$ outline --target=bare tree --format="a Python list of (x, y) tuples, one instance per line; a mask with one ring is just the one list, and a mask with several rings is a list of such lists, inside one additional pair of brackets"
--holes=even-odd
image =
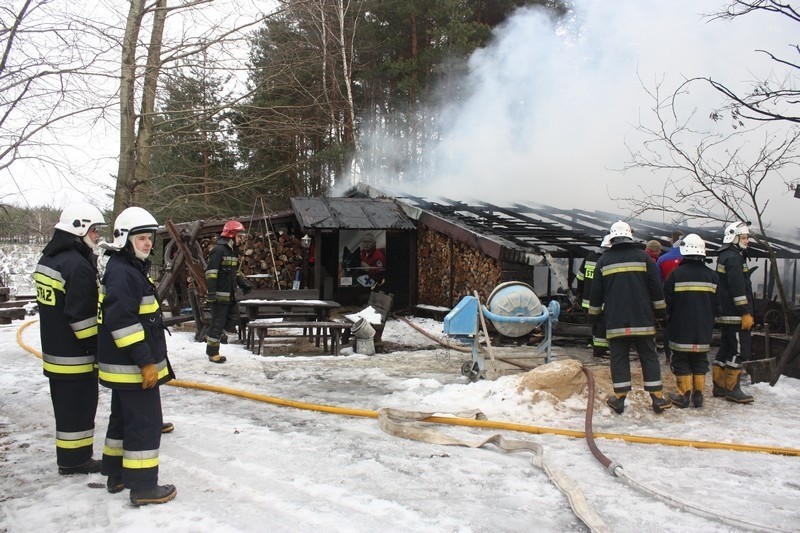
[(771, 246), (767, 214), (769, 210), (769, 192), (777, 183), (791, 190), (800, 182), (796, 172), (800, 166), (800, 130), (794, 127), (778, 129), (761, 127), (752, 130), (738, 129), (724, 135), (692, 128), (695, 112), (682, 119), (680, 100), (687, 95), (686, 87), (695, 80), (689, 80), (666, 98), (659, 96), (660, 85), (653, 91), (647, 91), (654, 103), (652, 110), (655, 121), (651, 127), (641, 122), (636, 129), (646, 137), (640, 149), (629, 148), (631, 159), (624, 170), (642, 169), (666, 176), (662, 191), (656, 194), (640, 186), (640, 196), (620, 199), (632, 205), (636, 214), (652, 211), (672, 214), (675, 221), (684, 220), (728, 222), (732, 220), (754, 220), (758, 229), (757, 239), (763, 243), (768, 253), (785, 319), (789, 325), (789, 306), (777, 266), (777, 258)]
[(6, 2), (0, 9), (0, 133), (0, 170), (8, 173), (18, 190), (22, 189), (10, 173), (10, 168), (14, 163), (33, 159), (62, 173), (69, 164), (57, 155), (57, 146), (49, 145), (59, 132), (80, 117), (96, 117), (107, 107), (110, 96), (97, 89), (107, 77), (113, 43), (107, 40), (108, 26), (80, 12), (80, 6), (65, 10), (65, 4), (51, 0), (26, 0), (18, 3), (18, 9)]

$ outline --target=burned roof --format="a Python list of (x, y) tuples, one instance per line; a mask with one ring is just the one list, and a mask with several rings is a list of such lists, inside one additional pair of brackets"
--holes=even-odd
[[(576, 209), (562, 209), (535, 203), (515, 203), (504, 207), (484, 202), (465, 202), (444, 198), (430, 199), (406, 195), (396, 200), (408, 206), (406, 210), (417, 213), (413, 218), (453, 237), (472, 242), (486, 253), (503, 260), (530, 263), (530, 259), (523, 259), (524, 255), (546, 253), (552, 257), (581, 257), (591, 250), (596, 250), (611, 224), (621, 219), (620, 214)], [(670, 246), (670, 236), (677, 228), (686, 234), (696, 233), (707, 242), (708, 255), (715, 255), (721, 246), (721, 229), (675, 226), (639, 219), (628, 219), (637, 241), (659, 240), (665, 248)], [(770, 243), (778, 258), (800, 258), (800, 244), (771, 236)], [(754, 259), (768, 256), (765, 244), (750, 240), (749, 255)]]
[(413, 222), (398, 206), (393, 200), (384, 198), (353, 198), (303, 197), (291, 199), (292, 207), (297, 218), (304, 230), (314, 229), (397, 230), (412, 230), (416, 227)]

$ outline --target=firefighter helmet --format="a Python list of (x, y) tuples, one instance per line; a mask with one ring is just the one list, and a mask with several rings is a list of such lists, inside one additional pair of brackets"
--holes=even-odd
[(689, 234), (680, 241), (680, 252), (683, 257), (692, 256), (706, 256), (705, 243), (703, 239), (696, 234)]
[(610, 226), (609, 238), (612, 245), (627, 242), (633, 242), (633, 233), (629, 224), (620, 220)]
[(600, 245), (600, 247), (606, 249), (611, 247), (610, 237), (611, 239), (611, 237), (609, 233), (602, 238)]
[(235, 220), (231, 220), (226, 222), (221, 233), (222, 237), (230, 238), (234, 238), (238, 232), (242, 232), (245, 231), (245, 227), (239, 221)]
[(737, 243), (739, 235), (749, 235), (749, 221), (744, 222), (738, 221), (727, 225), (724, 231), (723, 243)]
[(149, 212), (142, 208), (138, 207), (129, 207), (121, 212), (116, 219), (114, 224), (113, 241), (110, 246), (112, 249), (119, 250), (124, 248), (129, 236), (145, 232), (155, 232), (158, 228), (158, 224), (156, 220)]
[(102, 214), (99, 209), (92, 205), (87, 203), (78, 203), (65, 208), (62, 212), (58, 223), (54, 226), (55, 228), (80, 237), (86, 236), (91, 228), (91, 227), (96, 226), (106, 227), (106, 224)]

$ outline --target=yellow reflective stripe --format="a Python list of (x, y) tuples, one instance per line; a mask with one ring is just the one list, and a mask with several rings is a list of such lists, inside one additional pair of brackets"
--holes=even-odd
[(718, 263), (716, 267), (716, 271), (719, 273), (725, 274), (726, 272), (726, 267), (724, 264), (720, 264)]
[(747, 304), (747, 297), (745, 296), (738, 296), (733, 298), (734, 305), (738, 306), (742, 306)]
[[(49, 275), (38, 271), (33, 274), (34, 281), (38, 284), (58, 290), (61, 292), (65, 292), (64, 281), (56, 270), (55, 270), (40, 266), (36, 268), (39, 269), (45, 268), (49, 273)], [(58, 276), (57, 278), (53, 276)]]
[(80, 339), (84, 339), (96, 336), (98, 331), (98, 327), (96, 325), (89, 328), (79, 331), (75, 331), (76, 338)]
[(123, 467), (131, 469), (144, 469), (157, 467), (159, 463), (159, 449), (153, 450), (132, 451), (126, 450), (125, 449), (123, 457)]
[(647, 264), (642, 262), (628, 262), (626, 263), (620, 263), (604, 266), (601, 271), (604, 276), (614, 274), (630, 272), (647, 272)]
[(142, 378), (141, 373), (131, 374), (133, 373), (123, 373), (109, 372), (102, 369), (101, 367), (98, 374), (100, 380), (111, 383), (122, 383), (129, 384), (142, 382)]
[(145, 459), (129, 459), (124, 457), (122, 462), (123, 468), (134, 469), (140, 469), (153, 468), (159, 465), (159, 458)]
[(157, 312), (159, 310), (159, 306), (158, 302), (154, 302), (140, 305), (139, 310), (139, 315), (145, 314), (149, 314)]
[(43, 361), (43, 370), (57, 374), (65, 374), (69, 375), (94, 372), (94, 363), (78, 365), (66, 365), (54, 364)]
[(716, 293), (716, 284), (711, 283), (691, 282), (681, 282), (675, 284), (675, 292), (701, 292)]
[(68, 440), (56, 439), (56, 445), (58, 448), (69, 449), (75, 449), (79, 448), (93, 445), (94, 440), (92, 436), (84, 439), (76, 440)]
[(218, 269), (210, 269), (205, 272), (205, 275), (206, 279), (216, 279), (218, 276)]
[(119, 457), (123, 456), (123, 449), (120, 441), (120, 446), (109, 446), (108, 444), (104, 445), (103, 454), (108, 456)]
[(137, 342), (141, 342), (145, 340), (145, 332), (142, 330), (134, 333), (123, 337), (119, 339), (115, 339), (115, 343), (118, 348), (123, 348), (131, 345)]

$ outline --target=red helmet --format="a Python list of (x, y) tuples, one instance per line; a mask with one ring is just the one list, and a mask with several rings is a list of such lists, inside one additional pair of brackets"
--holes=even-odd
[(238, 232), (245, 231), (245, 227), (237, 220), (230, 220), (225, 224), (221, 233), (221, 237), (234, 238)]

